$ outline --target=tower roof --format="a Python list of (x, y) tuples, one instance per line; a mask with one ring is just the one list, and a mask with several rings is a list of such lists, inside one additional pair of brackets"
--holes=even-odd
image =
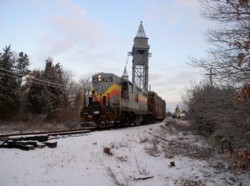
[(136, 37), (145, 38), (146, 38), (146, 36), (142, 23), (142, 21), (140, 21), (140, 24)]
[(129, 75), (128, 74), (126, 68), (126, 67), (125, 65), (124, 71), (122, 77), (123, 78), (128, 80)]

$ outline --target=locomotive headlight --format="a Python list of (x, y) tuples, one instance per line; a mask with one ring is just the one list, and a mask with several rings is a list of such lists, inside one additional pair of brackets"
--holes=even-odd
[(100, 112), (98, 111), (94, 111), (93, 114), (96, 115), (100, 114)]
[(98, 75), (98, 81), (100, 82), (102, 79), (101, 75)]

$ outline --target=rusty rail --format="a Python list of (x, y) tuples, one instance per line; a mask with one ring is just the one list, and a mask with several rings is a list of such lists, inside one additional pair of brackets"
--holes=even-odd
[(45, 134), (51, 136), (67, 135), (78, 134), (84, 133), (88, 133), (97, 129), (94, 127), (85, 127), (87, 128), (83, 128), (75, 130), (76, 129), (72, 130), (65, 130), (45, 132), (31, 132), (21, 133), (17, 133), (1, 134), (0, 136), (0, 140), (3, 140), (9, 137), (16, 136), (20, 136), (37, 135), (41, 135)]

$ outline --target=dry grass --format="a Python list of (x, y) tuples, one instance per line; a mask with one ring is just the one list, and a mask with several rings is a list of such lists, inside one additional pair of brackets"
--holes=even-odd
[(210, 148), (206, 147), (202, 147), (198, 146), (191, 142), (187, 141), (179, 141), (178, 139), (176, 140), (172, 140), (167, 144), (162, 144), (161, 148), (163, 153), (166, 158), (172, 158), (177, 155), (181, 155), (189, 157), (193, 159), (208, 159), (212, 157), (214, 151)]
[(129, 177), (127, 177), (123, 171), (119, 172), (115, 172), (113, 169), (109, 167), (105, 167), (105, 169), (107, 173), (107, 174), (111, 179), (114, 184), (118, 186), (127, 186), (129, 185), (129, 181), (130, 181)]
[(170, 118), (166, 118), (165, 121), (165, 126), (169, 128), (169, 129), (174, 128), (179, 131), (193, 131), (193, 126), (188, 121), (179, 119), (175, 119), (168, 117)]
[(114, 155), (113, 152), (112, 152), (110, 147), (104, 147), (103, 150), (104, 153), (109, 156), (113, 156)]
[(157, 138), (153, 137), (154, 138), (151, 138), (148, 142), (149, 145), (146, 145), (144, 148), (146, 152), (147, 153), (152, 156), (155, 157), (156, 157), (160, 154), (160, 150), (158, 146), (160, 142)]
[(139, 143), (145, 143), (149, 141), (149, 136), (145, 134), (137, 136), (139, 137)]
[(147, 169), (147, 165), (145, 162), (144, 166), (141, 162), (140, 163), (136, 157), (135, 156), (136, 166), (138, 171), (140, 175), (148, 175), (149, 173)]
[[(145, 145), (145, 152), (154, 157), (156, 157), (163, 153), (166, 158), (172, 158), (178, 155), (180, 155), (195, 159), (208, 159), (212, 157), (214, 153), (214, 151), (211, 147), (207, 146), (201, 145), (202, 138), (200, 138), (197, 136), (193, 137), (193, 136), (190, 132), (185, 130), (184, 131), (180, 130), (184, 128), (180, 127), (176, 127), (176, 125), (180, 126), (179, 125), (174, 119), (170, 119), (166, 121), (168, 121), (168, 125), (162, 125), (157, 129), (152, 132), (147, 132), (152, 135), (151, 136), (150, 141), (149, 139)], [(182, 121), (185, 126), (186, 122)], [(197, 139), (198, 141), (200, 143), (197, 143)]]
[(62, 130), (75, 129), (79, 127), (79, 120), (75, 117), (71, 117), (73, 111), (66, 112), (63, 114), (64, 113), (58, 111), (49, 121), (46, 115), (41, 114), (39, 115), (27, 114), (23, 120), (21, 121), (14, 121), (16, 120), (8, 121), (0, 121), (0, 133), (4, 134), (11, 133), (17, 133), (34, 132), (38, 132), (55, 131)]
[(54, 131), (65, 130), (69, 129), (65, 124), (61, 124), (44, 122), (37, 123), (27, 122), (12, 122), (7, 125), (3, 124), (0, 125), (0, 133), (4, 134), (15, 133), (20, 133), (33, 132), (39, 132)]

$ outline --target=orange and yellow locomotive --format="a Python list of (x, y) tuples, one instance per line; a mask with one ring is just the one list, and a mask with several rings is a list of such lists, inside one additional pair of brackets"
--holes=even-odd
[(149, 91), (144, 91), (130, 82), (129, 80), (125, 78), (119, 77), (112, 73), (98, 73), (92, 76), (92, 89), (91, 94), (87, 96), (87, 102), (84, 106), (81, 111), (81, 122), (83, 126), (96, 126), (102, 128), (108, 127), (123, 126), (127, 126), (136, 124), (147, 123), (153, 122), (154, 120), (165, 119), (166, 105), (165, 101), (160, 98), (156, 93)]

